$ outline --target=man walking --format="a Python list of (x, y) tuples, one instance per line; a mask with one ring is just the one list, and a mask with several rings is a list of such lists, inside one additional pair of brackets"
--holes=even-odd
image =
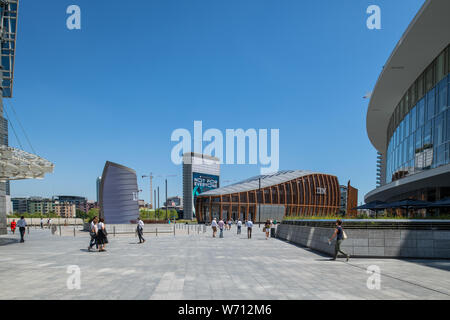
[(223, 238), (223, 232), (224, 226), (225, 224), (223, 220), (222, 219), (218, 222), (218, 226), (220, 230), (220, 238)]
[(25, 222), (24, 216), (21, 216), (20, 220), (17, 223), (18, 228), (19, 226), (19, 230), (20, 232), (21, 238), (20, 242), (23, 243), (24, 241), (25, 229), (27, 225), (26, 220)]
[(138, 219), (137, 228), (137, 232), (139, 239), (139, 243), (144, 243), (145, 241), (144, 237), (143, 236), (143, 231), (144, 223), (139, 217)]
[(336, 260), (339, 252), (346, 256), (346, 261), (349, 261), (350, 255), (341, 250), (341, 245), (342, 241), (346, 239), (346, 236), (344, 231), (342, 227), (342, 220), (338, 219), (336, 223), (336, 228), (334, 233), (328, 241), (330, 245), (334, 237), (336, 237), (335, 252), (334, 257), (330, 260)]
[(248, 239), (251, 239), (252, 234), (253, 222), (250, 220), (249, 220), (246, 222), (247, 230)]
[(237, 223), (237, 234), (241, 234), (242, 223), (243, 222), (239, 219)]
[(213, 232), (213, 237), (216, 237), (217, 228), (218, 226), (216, 219), (217, 218), (214, 218), (211, 224), (211, 225)]

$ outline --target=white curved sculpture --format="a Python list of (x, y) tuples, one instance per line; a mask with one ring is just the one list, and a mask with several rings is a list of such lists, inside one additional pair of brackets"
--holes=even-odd
[(52, 173), (54, 168), (54, 164), (36, 155), (21, 150), (6, 146), (0, 146), (0, 183), (9, 180), (34, 179), (43, 179), (46, 173)]

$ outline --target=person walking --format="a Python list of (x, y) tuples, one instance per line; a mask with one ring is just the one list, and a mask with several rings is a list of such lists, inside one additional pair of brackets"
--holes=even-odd
[(265, 231), (266, 236), (266, 240), (270, 239), (269, 238), (270, 230), (271, 226), (271, 222), (270, 219), (267, 219), (266, 223), (265, 223), (263, 231)]
[(217, 218), (214, 218), (211, 224), (211, 225), (213, 232), (213, 237), (216, 237), (217, 228), (218, 226), (216, 219)]
[(346, 260), (348, 263), (350, 256), (350, 255), (341, 250), (341, 247), (342, 241), (346, 239), (346, 235), (342, 227), (342, 221), (343, 220), (339, 219), (336, 222), (336, 228), (334, 233), (330, 239), (328, 241), (330, 245), (334, 237), (336, 237), (335, 251), (334, 256), (331, 260), (336, 260), (339, 252), (346, 256)]
[(231, 230), (232, 225), (232, 221), (230, 218), (228, 221), (228, 229)]
[(20, 242), (22, 243), (25, 242), (24, 237), (25, 233), (25, 229), (27, 225), (26, 220), (25, 222), (24, 216), (21, 216), (20, 220), (17, 223), (17, 227), (19, 227), (20, 234), (21, 238)]
[(98, 250), (98, 243), (97, 239), (98, 235), (98, 219), (95, 215), (90, 224), (90, 230), (89, 230), (91, 238), (90, 241), (88, 248), (88, 251), (91, 251), (92, 248), (95, 244)]
[(144, 237), (143, 236), (143, 232), (144, 222), (139, 218), (138, 217), (137, 228), (137, 232), (139, 239), (139, 243), (144, 243), (145, 241)]
[(99, 219), (98, 228), (98, 236), (97, 236), (99, 248), (99, 252), (101, 252), (106, 251), (105, 246), (108, 242), (106, 229), (105, 226), (104, 219), (102, 218)]
[(240, 219), (237, 221), (237, 234), (241, 234), (242, 222)]
[(252, 234), (253, 222), (250, 220), (249, 220), (246, 222), (247, 230), (248, 239), (251, 239)]
[(15, 234), (15, 232), (17, 224), (14, 218), (10, 225), (11, 232), (14, 234)]
[(223, 232), (224, 226), (225, 224), (223, 220), (222, 219), (218, 222), (218, 226), (220, 230), (220, 238), (223, 238)]

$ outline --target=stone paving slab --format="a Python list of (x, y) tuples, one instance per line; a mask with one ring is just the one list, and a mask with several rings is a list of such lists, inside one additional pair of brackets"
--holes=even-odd
[[(86, 233), (77, 233), (75, 238), (67, 229), (63, 236), (51, 235), (49, 230), (31, 229), (25, 243), (17, 243), (18, 235), (0, 236), (0, 299), (217, 299), (221, 300), (278, 299), (450, 299), (450, 260), (351, 259), (348, 264), (342, 260), (333, 262), (327, 257), (307, 249), (276, 239), (265, 240), (263, 232), (256, 228), (252, 239), (247, 239), (246, 234), (236, 235), (236, 228), (224, 232), (225, 238), (212, 238), (209, 227), (206, 234), (150, 236), (145, 244), (138, 244), (134, 236), (109, 237), (110, 241), (106, 252), (87, 252), (89, 237)], [(381, 290), (369, 290), (366, 284), (368, 277), (367, 266), (376, 265), (381, 268)], [(66, 268), (71, 265), (78, 265), (81, 271), (81, 290), (69, 290), (66, 283), (69, 275)]]

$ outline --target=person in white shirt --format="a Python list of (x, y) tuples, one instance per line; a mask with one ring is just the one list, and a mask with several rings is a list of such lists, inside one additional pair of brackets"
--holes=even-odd
[(98, 219), (96, 215), (92, 220), (90, 224), (90, 234), (91, 238), (90, 243), (88, 249), (89, 252), (95, 244), (98, 250), (97, 236), (98, 234), (98, 227), (97, 222), (98, 224)]
[(25, 241), (24, 238), (25, 233), (25, 229), (27, 225), (26, 220), (25, 222), (24, 216), (21, 216), (21, 218), (17, 223), (17, 227), (19, 227), (20, 234), (21, 238), (20, 242), (23, 243)]
[(237, 223), (237, 234), (241, 234), (242, 223), (243, 222), (239, 219)]
[(137, 226), (137, 232), (139, 239), (139, 243), (144, 243), (145, 241), (144, 237), (143, 236), (143, 232), (144, 222), (139, 218), (138, 217)]
[(251, 239), (252, 233), (253, 222), (250, 220), (249, 220), (246, 222), (247, 230), (248, 239)]
[(216, 219), (217, 218), (214, 218), (211, 224), (211, 225), (213, 232), (213, 237), (216, 237), (217, 228), (218, 226)]

